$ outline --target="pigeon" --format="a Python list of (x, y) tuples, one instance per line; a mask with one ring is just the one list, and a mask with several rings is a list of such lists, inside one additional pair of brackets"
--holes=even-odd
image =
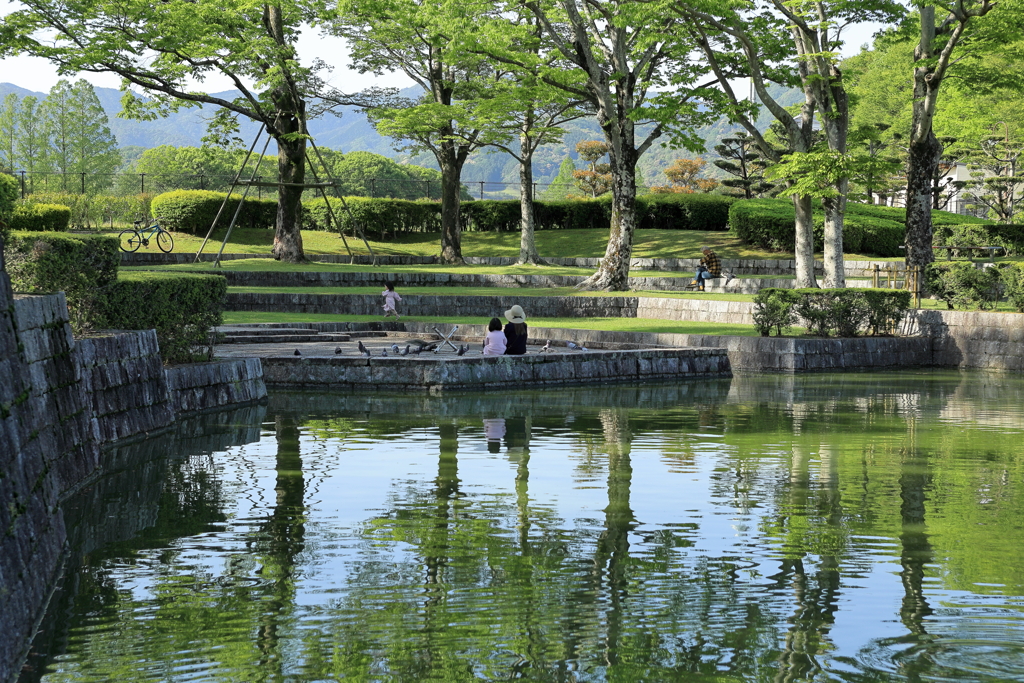
[(387, 350), (382, 349), (381, 354), (382, 357), (388, 357), (388, 355)]
[(462, 356), (465, 354), (468, 347), (464, 347), (464, 346), (460, 344), (458, 351), (456, 353), (457, 356)]
[(393, 343), (391, 347), (391, 350), (393, 354), (398, 355), (400, 351), (398, 345)]
[(541, 353), (546, 353), (551, 351), (551, 341), (549, 340), (548, 339), (546, 343), (540, 350)]
[(417, 347), (413, 349), (412, 349), (411, 353), (414, 355), (418, 355), (423, 352), (422, 351), (422, 347)]
[(343, 352), (340, 346), (338, 346), (334, 351), (335, 355), (339, 355), (343, 353)]
[(581, 346), (579, 351), (586, 352), (590, 350), (586, 347)]
[(360, 343), (359, 345), (361, 353), (367, 357), (371, 357), (372, 355), (370, 351), (363, 345)]
[(301, 354), (299, 350), (295, 348), (293, 356), (294, 355), (296, 356), (300, 356)]
[(367, 353), (367, 350), (361, 340), (357, 340), (358, 350), (362, 353)]
[(408, 345), (402, 350), (400, 355), (405, 356), (407, 356), (410, 352), (410, 345), (406, 344)]
[(567, 341), (567, 348), (571, 350), (579, 350), (580, 348), (578, 345), (571, 341)]

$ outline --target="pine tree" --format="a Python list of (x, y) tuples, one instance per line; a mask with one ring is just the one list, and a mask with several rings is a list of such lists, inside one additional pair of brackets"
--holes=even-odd
[(745, 132), (741, 132), (734, 136), (723, 138), (721, 144), (715, 146), (715, 151), (721, 158), (714, 161), (714, 165), (736, 177), (722, 180), (722, 185), (737, 190), (736, 194), (741, 194), (746, 198), (760, 197), (771, 192), (775, 185), (763, 179), (763, 172), (768, 163), (758, 151), (751, 136)]

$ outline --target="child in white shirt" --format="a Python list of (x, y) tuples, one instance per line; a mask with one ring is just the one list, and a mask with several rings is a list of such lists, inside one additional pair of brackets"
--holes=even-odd
[(503, 331), (500, 319), (495, 317), (491, 319), (488, 325), (488, 332), (484, 340), (484, 344), (483, 355), (504, 355), (506, 349), (507, 341)]
[(400, 318), (395, 306), (396, 302), (400, 302), (402, 300), (395, 290), (392, 282), (385, 282), (385, 289), (382, 293), (384, 300), (384, 304), (383, 308), (385, 312), (385, 319), (394, 313), (396, 320)]

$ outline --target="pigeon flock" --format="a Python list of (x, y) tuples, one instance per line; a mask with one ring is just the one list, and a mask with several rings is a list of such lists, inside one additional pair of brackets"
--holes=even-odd
[[(402, 348), (396, 343), (392, 343), (389, 349), (381, 349), (379, 357), (403, 357), (411, 355), (418, 355), (424, 352), (439, 353), (442, 349), (438, 342), (429, 342), (418, 339), (412, 339)], [(374, 357), (374, 353), (369, 350), (362, 340), (358, 340), (356, 345), (358, 353), (368, 358)], [(589, 349), (570, 340), (566, 342), (566, 349), (571, 352), (585, 352)], [(458, 348), (453, 346), (456, 356), (461, 357), (470, 352), (470, 345), (459, 344)], [(551, 341), (547, 339), (545, 344), (537, 351), (540, 353), (556, 353)], [(345, 349), (339, 344), (334, 350), (334, 355), (345, 355)], [(293, 352), (293, 356), (302, 356), (301, 352), (297, 347)]]

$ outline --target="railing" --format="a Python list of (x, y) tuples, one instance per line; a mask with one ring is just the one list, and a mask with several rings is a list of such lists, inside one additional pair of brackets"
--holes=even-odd
[(921, 268), (917, 266), (910, 266), (898, 267), (894, 264), (887, 267), (882, 267), (876, 263), (873, 268), (872, 279), (872, 288), (905, 289), (912, 293), (914, 308), (920, 308), (922, 293)]

